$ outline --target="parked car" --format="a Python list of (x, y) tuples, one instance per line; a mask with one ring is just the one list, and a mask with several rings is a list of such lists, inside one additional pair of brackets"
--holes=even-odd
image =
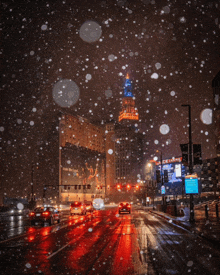
[(87, 211), (86, 209), (86, 205), (85, 204), (81, 202), (76, 201), (72, 203), (71, 202), (70, 211), (70, 215), (78, 214), (85, 215)]
[(123, 202), (119, 204), (119, 214), (124, 213), (129, 213), (130, 215), (131, 211), (131, 204), (127, 202)]
[(54, 207), (47, 207), (41, 206), (43, 207), (38, 207), (34, 209), (34, 210), (29, 213), (29, 218), (31, 222), (31, 225), (34, 225), (36, 222), (45, 223), (47, 222), (50, 225), (54, 224), (55, 221), (57, 221), (57, 223), (60, 223), (61, 217), (61, 212), (57, 209)]
[(93, 205), (92, 201), (86, 201), (85, 203), (86, 207), (86, 211), (89, 212), (93, 212), (94, 208), (93, 210)]

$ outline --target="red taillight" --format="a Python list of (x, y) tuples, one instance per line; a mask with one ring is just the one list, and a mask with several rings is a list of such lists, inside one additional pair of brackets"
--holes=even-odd
[(30, 213), (29, 214), (30, 218), (31, 217), (35, 216), (35, 214), (36, 213), (32, 212)]
[(83, 206), (81, 206), (81, 209), (83, 209)]
[(44, 216), (49, 216), (50, 214), (50, 212), (48, 211), (46, 211), (41, 214)]
[(119, 205), (119, 208), (123, 207), (121, 206), (123, 205)]
[(128, 205), (128, 208), (132, 207), (130, 206), (132, 205)]

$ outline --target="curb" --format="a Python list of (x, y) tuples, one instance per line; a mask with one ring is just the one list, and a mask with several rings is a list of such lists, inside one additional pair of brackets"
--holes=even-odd
[(156, 215), (161, 217), (162, 218), (166, 220), (172, 220), (172, 223), (180, 226), (195, 234), (196, 234), (202, 238), (206, 239), (207, 240), (213, 244), (215, 246), (219, 247), (220, 243), (220, 241), (216, 239), (211, 238), (209, 237), (213, 235), (207, 235), (200, 231), (196, 229), (195, 225), (188, 225), (184, 224), (184, 222), (176, 220), (176, 219), (171, 216), (170, 217), (166, 215), (161, 214), (151, 210), (149, 210), (149, 212)]

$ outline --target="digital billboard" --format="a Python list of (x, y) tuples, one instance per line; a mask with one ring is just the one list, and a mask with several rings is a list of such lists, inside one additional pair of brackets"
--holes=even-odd
[(75, 186), (74, 191), (75, 193), (79, 189), (84, 185), (88, 186), (89, 185), (93, 192), (97, 185), (104, 186), (105, 182), (105, 155), (95, 151), (82, 147), (78, 147), (74, 145), (70, 145), (62, 148), (61, 157), (61, 164), (62, 168), (61, 173), (61, 185)]
[[(181, 195), (183, 191), (183, 179), (185, 176), (185, 166), (180, 162), (172, 162), (172, 158), (171, 160), (164, 160), (163, 164), (162, 169), (163, 182), (165, 187), (165, 191), (166, 195)], [(160, 163), (156, 163), (156, 169), (160, 171), (161, 171), (161, 167)], [(159, 183), (158, 185), (158, 195), (162, 194), (161, 190), (161, 186)], [(166, 169), (167, 173), (163, 173)], [(166, 181), (164, 180), (167, 179)]]
[(199, 190), (198, 185), (198, 178), (196, 177), (187, 177), (186, 175), (185, 182), (185, 193), (188, 194), (198, 194), (199, 191), (198, 188)]

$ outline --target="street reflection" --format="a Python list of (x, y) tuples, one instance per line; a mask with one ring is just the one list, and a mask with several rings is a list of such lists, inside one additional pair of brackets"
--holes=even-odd
[(125, 216), (121, 217), (122, 221), (116, 233), (120, 235), (120, 238), (118, 246), (116, 251), (115, 254), (113, 265), (113, 270), (112, 274), (134, 274), (133, 268), (132, 257), (132, 240), (131, 235), (133, 232), (133, 224), (131, 224), (131, 219), (130, 214), (129, 216)]

